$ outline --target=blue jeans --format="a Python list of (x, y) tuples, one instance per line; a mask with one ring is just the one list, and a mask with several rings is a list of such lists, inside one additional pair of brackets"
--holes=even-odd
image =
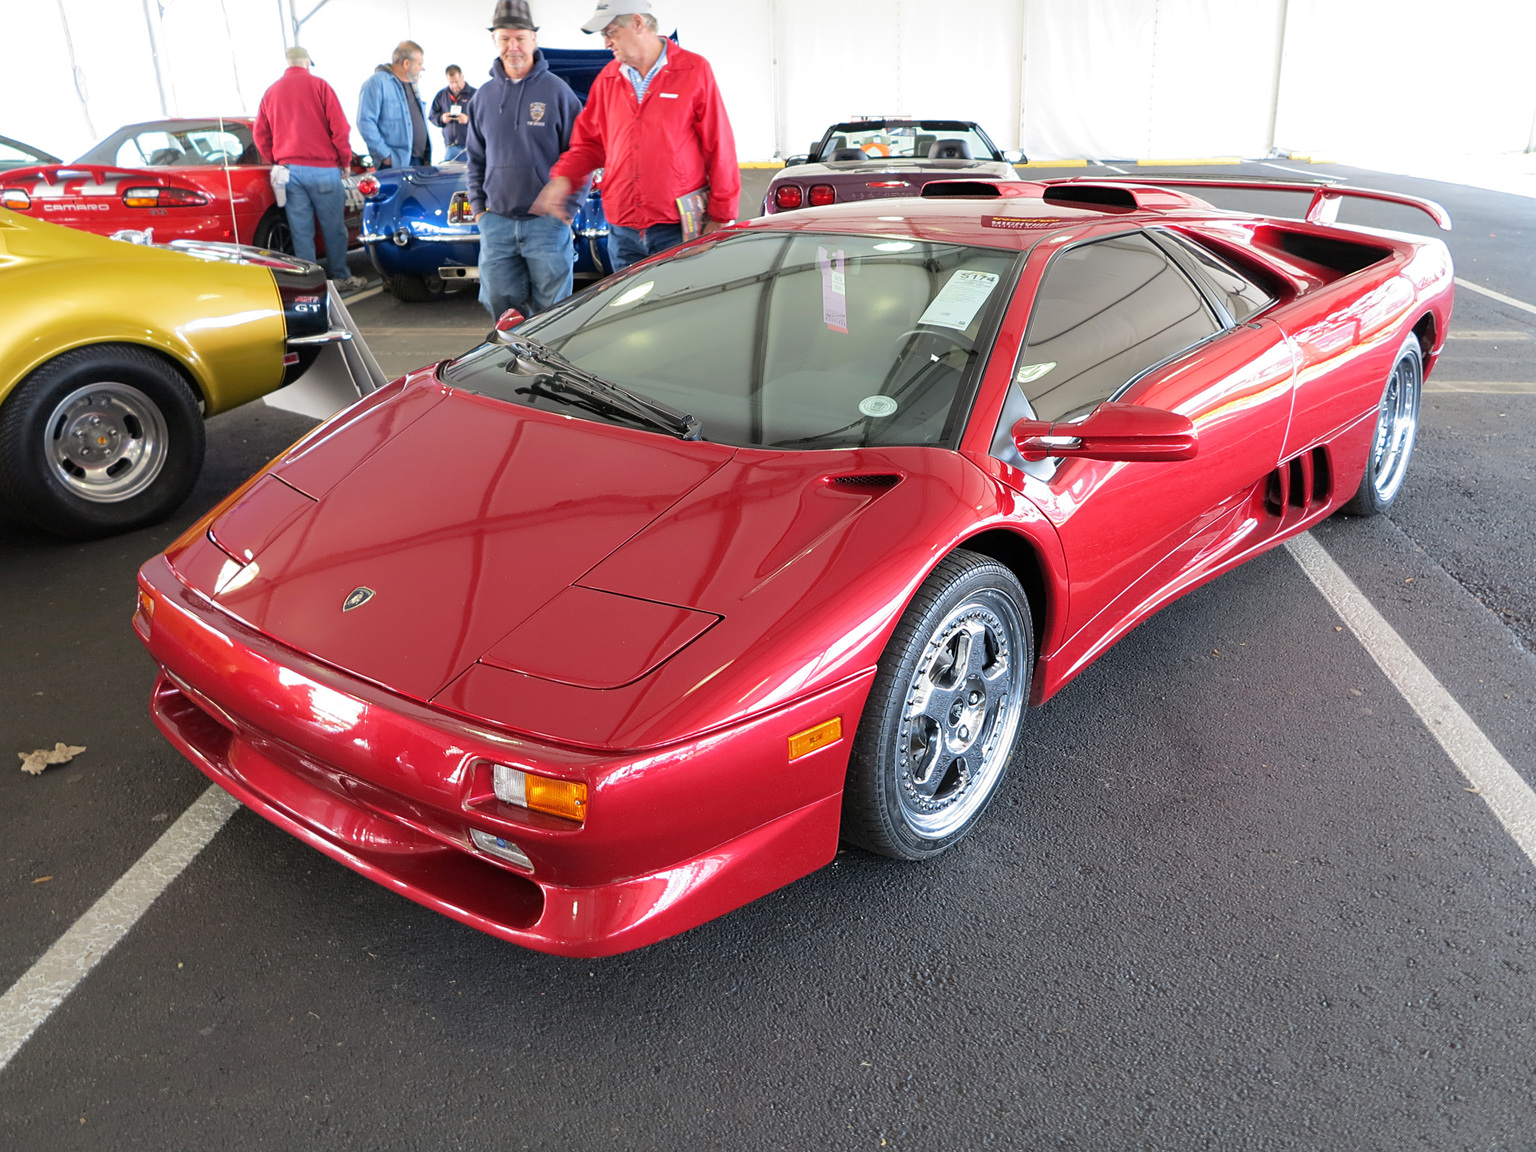
[(641, 229), (628, 228), (609, 223), (608, 251), (615, 274), (631, 264), (681, 243), (682, 239), (682, 224), (660, 224)]
[(480, 248), (479, 262), (480, 282), (479, 298), (494, 319), (515, 306), (528, 317), (545, 310), (572, 292), (574, 256), (571, 227), (554, 216), (508, 217), (487, 211), (479, 218)]
[(286, 212), (296, 257), (316, 261), (316, 222), (324, 240), (330, 279), (345, 280), (351, 275), (347, 260), (347, 232), (344, 219), (344, 194), (339, 167), (320, 167), (293, 164), (287, 165), (290, 175), (287, 190)]
[(466, 149), (464, 145), (460, 144), (449, 144), (445, 146), (445, 153), (443, 158), (443, 162), (449, 162), (462, 159), (466, 156)]

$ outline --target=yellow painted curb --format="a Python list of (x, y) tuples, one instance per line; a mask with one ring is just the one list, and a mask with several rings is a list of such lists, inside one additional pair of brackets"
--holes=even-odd
[(1307, 154), (1289, 153), (1286, 158), (1290, 161), (1317, 164), (1326, 164), (1337, 163), (1332, 158), (1321, 156)]
[(1066, 160), (1038, 160), (1022, 162), (1014, 165), (1014, 167), (1035, 168), (1050, 168), (1085, 167), (1089, 162), (1085, 159), (1070, 159)]
[(742, 169), (779, 169), (785, 166), (781, 161), (762, 161), (760, 162), (742, 162), (737, 166)]
[(1161, 159), (1141, 159), (1134, 162), (1139, 166), (1182, 166), (1238, 164), (1243, 162), (1241, 158), (1235, 157), (1209, 157), (1205, 158)]

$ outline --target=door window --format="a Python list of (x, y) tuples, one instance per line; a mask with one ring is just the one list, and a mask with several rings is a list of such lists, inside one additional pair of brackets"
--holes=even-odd
[(1139, 232), (1079, 245), (1056, 254), (1047, 270), (1032, 311), (1025, 343), (1013, 377), (1039, 420), (1069, 420), (1083, 417), (1147, 369), (1214, 334), (1221, 326), (1189, 279), (1150, 239)]

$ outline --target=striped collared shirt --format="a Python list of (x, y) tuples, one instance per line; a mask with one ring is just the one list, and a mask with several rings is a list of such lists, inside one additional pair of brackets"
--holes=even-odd
[(642, 103), (650, 83), (667, 62), (667, 52), (664, 45), (663, 50), (656, 62), (649, 71), (642, 77), (638, 70), (626, 64), (620, 64), (620, 71), (631, 84), (636, 94), (637, 101)]

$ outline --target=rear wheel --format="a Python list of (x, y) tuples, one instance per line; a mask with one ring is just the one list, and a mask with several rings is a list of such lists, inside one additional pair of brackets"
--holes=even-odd
[(386, 289), (401, 302), (422, 303), (442, 298), (445, 292), (445, 286), (442, 278), (434, 274), (399, 274), (383, 276), (383, 282)]
[(290, 254), (294, 253), (292, 237), (286, 214), (283, 209), (273, 207), (266, 212), (259, 223), (253, 237), (253, 242), (256, 247)]
[(189, 495), (202, 467), (205, 429), (194, 392), (176, 369), (150, 351), (124, 345), (101, 345), (68, 352), (29, 374), (0, 408), (0, 498), (39, 529), (70, 538), (87, 539), (143, 527), (169, 516)]
[(844, 795), (842, 837), (871, 851), (901, 859), (917, 860), (935, 856), (966, 835), (987, 807), (1005, 773), (1019, 733), (1028, 696), (1033, 652), (1031, 618), (1026, 595), (1012, 571), (990, 558), (960, 550), (943, 559), (914, 596), (886, 648), (855, 737)]
[(1395, 501), (1401, 489), (1413, 451), (1419, 415), (1423, 376), (1422, 350), (1417, 337), (1409, 333), (1400, 349), (1382, 394), (1364, 476), (1355, 495), (1341, 510), (1347, 515), (1372, 516), (1386, 512)]

